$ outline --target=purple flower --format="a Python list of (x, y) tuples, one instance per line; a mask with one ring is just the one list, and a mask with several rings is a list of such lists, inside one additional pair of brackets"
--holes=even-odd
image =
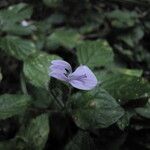
[(90, 90), (94, 88), (97, 84), (97, 80), (94, 74), (93, 73), (87, 66), (83, 65), (79, 66), (74, 72), (72, 72), (72, 68), (70, 64), (68, 62), (61, 60), (54, 60), (51, 62), (51, 66), (48, 68), (50, 69), (49, 76), (53, 77), (62, 81), (64, 81), (71, 84), (73, 87), (84, 90)]

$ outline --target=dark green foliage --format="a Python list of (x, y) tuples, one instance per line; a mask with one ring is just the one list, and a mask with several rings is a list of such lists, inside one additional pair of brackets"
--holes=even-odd
[(141, 78), (137, 77), (131, 76), (121, 74), (113, 75), (112, 73), (111, 77), (106, 78), (103, 82), (102, 85), (102, 87), (108, 91), (120, 104), (124, 104), (131, 101), (138, 100), (142, 103), (142, 98), (143, 100), (147, 99), (148, 100), (150, 93), (150, 86), (149, 82)]
[(34, 119), (31, 120), (27, 127), (25, 127), (23, 131), (19, 131), (21, 132), (17, 135), (17, 140), (16, 138), (17, 144), (17, 148), (18, 150), (21, 149), (26, 150), (31, 149), (42, 150), (45, 146), (45, 144), (48, 138), (49, 130), (50, 132), (49, 125), (49, 121), (48, 116), (47, 114), (43, 114), (39, 116)]
[(72, 116), (76, 124), (80, 127), (84, 129), (88, 129), (105, 128), (111, 125), (117, 121), (124, 113), (124, 111), (117, 103), (115, 99), (108, 94), (105, 90), (98, 88), (88, 93), (81, 94), (77, 94), (73, 97), (72, 104)]
[(20, 60), (24, 60), (25, 59), (36, 52), (36, 48), (34, 44), (35, 43), (33, 43), (30, 41), (21, 39), (21, 38), (13, 36), (7, 36), (0, 39), (0, 47), (6, 54), (14, 57)]
[(5, 95), (1, 95), (0, 98), (0, 119), (5, 119), (11, 117), (15, 115), (20, 115), (21, 113), (25, 113), (24, 112), (28, 107), (30, 103), (31, 97), (27, 95), (13, 94), (3, 94)]
[[(0, 101), (0, 150), (99, 150), (150, 150), (150, 50), (150, 17), (149, 12), (150, 4), (149, 0), (86, 0), (44, 0), (40, 1), (34, 0), (1, 0), (0, 3)], [(63, 59), (69, 62), (72, 66), (73, 70), (81, 64), (86, 65), (93, 71), (98, 80), (98, 86), (94, 89), (90, 91), (86, 91), (78, 90), (65, 83), (48, 76), (50, 62), (55, 59)]]
[(95, 150), (96, 147), (95, 146), (92, 138), (91, 138), (89, 133), (82, 131), (78, 131), (78, 132), (74, 137), (65, 148), (65, 150), (81, 150), (79, 149), (93, 150), (93, 149)]

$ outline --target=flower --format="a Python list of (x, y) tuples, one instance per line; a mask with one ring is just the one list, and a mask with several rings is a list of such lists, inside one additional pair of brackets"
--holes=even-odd
[(28, 22), (25, 20), (24, 19), (21, 23), (22, 26), (25, 27), (29, 26), (29, 22)]
[(84, 65), (79, 66), (74, 72), (72, 72), (72, 68), (70, 64), (68, 62), (61, 60), (54, 60), (51, 62), (51, 66), (49, 68), (49, 76), (52, 77), (53, 77), (62, 81), (64, 81), (71, 84), (74, 87), (78, 89), (86, 90), (90, 90), (94, 88), (97, 84), (97, 80), (95, 76), (91, 70), (86, 66)]

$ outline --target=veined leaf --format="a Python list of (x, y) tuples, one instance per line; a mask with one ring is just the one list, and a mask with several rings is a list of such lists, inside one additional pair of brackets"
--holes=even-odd
[(75, 95), (74, 96), (71, 102), (72, 108), (72, 116), (74, 120), (77, 125), (78, 126), (83, 129), (90, 129), (101, 128), (105, 128), (111, 125), (117, 121), (124, 113), (124, 111), (119, 105), (114, 98), (109, 95), (105, 90), (101, 89), (98, 86), (98, 88), (91, 91), (87, 93), (79, 93)]
[(39, 116), (34, 119), (32, 119), (30, 123), (28, 125), (24, 130), (19, 133), (21, 134), (17, 136), (17, 139), (22, 142), (18, 144), (17, 147), (20, 147), (24, 149), (35, 150), (43, 150), (45, 146), (46, 141), (47, 141), (50, 128), (49, 127), (49, 119), (47, 114), (43, 114)]
[(77, 54), (80, 64), (88, 65), (90, 67), (96, 67), (112, 65), (113, 61), (113, 56), (114, 58), (113, 52), (111, 48), (105, 40), (98, 40), (96, 41), (85, 41), (77, 46)]
[(31, 25), (27, 26), (26, 27), (22, 26), (21, 22), (26, 19), (29, 19), (31, 17), (32, 13), (32, 7), (26, 4), (22, 3), (14, 5), (13, 5), (9, 7), (6, 9), (2, 9), (0, 12), (0, 30), (4, 32), (8, 32), (9, 34), (22, 35), (27, 35), (31, 33), (35, 30), (35, 26)]
[(21, 4), (18, 4), (8, 7), (8, 9), (2, 9), (0, 12), (0, 19), (1, 25), (2, 27), (8, 24), (13, 24), (13, 23), (21, 21), (25, 19), (29, 19), (31, 17), (32, 13), (32, 7), (24, 3), (19, 3)]
[(24, 113), (24, 112), (27, 108), (29, 105), (31, 98), (31, 97), (27, 95), (7, 94), (3, 94), (5, 95), (1, 95), (0, 98), (0, 119), (5, 119), (11, 117), (15, 115), (19, 115), (20, 113)]
[(59, 58), (60, 59), (58, 56), (54, 55), (50, 55), (46, 53), (39, 53), (25, 60), (24, 65), (24, 66), (23, 70), (26, 77), (29, 81), (29, 82), (38, 87), (40, 87), (48, 89), (48, 83), (50, 79), (49, 74), (48, 76), (48, 71), (50, 63), (52, 60), (57, 59)]
[(113, 75), (107, 77), (109, 78), (105, 78), (105, 79), (102, 84), (102, 88), (106, 89), (116, 100), (122, 104), (124, 104), (132, 100), (132, 101), (135, 100), (140, 99), (138, 100), (142, 103), (141, 97), (142, 98), (147, 98), (147, 101), (150, 94), (150, 84), (145, 80), (141, 78), (133, 76), (120, 74), (115, 74)]
[(50, 35), (47, 40), (47, 47), (52, 49), (56, 49), (57, 48), (60, 46), (62, 46), (66, 48), (71, 48), (75, 47), (75, 45), (81, 41), (80, 36), (80, 34), (74, 30), (70, 29), (69, 30), (65, 29), (60, 29), (58, 30), (57, 30)]
[(34, 44), (35, 43), (33, 43), (30, 41), (21, 39), (21, 38), (14, 36), (7, 36), (0, 39), (0, 47), (3, 51), (9, 55), (13, 56), (18, 59), (20, 60), (24, 60), (25, 59), (29, 56), (35, 53), (36, 52), (36, 48)]

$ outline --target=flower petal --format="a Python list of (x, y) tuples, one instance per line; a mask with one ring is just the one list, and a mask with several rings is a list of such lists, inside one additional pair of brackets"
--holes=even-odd
[(67, 74), (67, 72), (63, 66), (56, 65), (52, 65), (49, 67), (51, 73), (52, 72), (60, 72), (66, 74)]
[(70, 74), (72, 71), (71, 65), (67, 62), (63, 60), (54, 60), (51, 62), (53, 66), (57, 66), (58, 68), (58, 66), (68, 70)]
[(68, 78), (69, 78), (69, 82), (73, 87), (84, 90), (90, 90), (94, 88), (97, 84), (97, 80), (95, 76), (91, 70), (86, 66), (80, 66), (71, 74), (70, 74)]
[(49, 73), (49, 77), (50, 76), (54, 78), (59, 79), (59, 80), (67, 82), (68, 80), (68, 79), (63, 73), (59, 72), (53, 72)]

